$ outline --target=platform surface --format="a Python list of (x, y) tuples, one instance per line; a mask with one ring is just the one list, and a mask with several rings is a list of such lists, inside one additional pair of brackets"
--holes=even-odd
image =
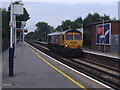
[(118, 59), (119, 58), (120, 60), (120, 55), (117, 53), (108, 52), (104, 52), (96, 50), (89, 49), (87, 48), (83, 48), (83, 52), (94, 54), (107, 57)]
[[(2, 67), (3, 79), (3, 88), (83, 88), (81, 87), (88, 88), (105, 88), (102, 86), (97, 84), (95, 86), (96, 82), (92, 83), (92, 81), (85, 79), (81, 76), (75, 74), (67, 69), (66, 69), (62, 66), (58, 64), (57, 64), (49, 58), (45, 56), (41, 53), (39, 51), (39, 53), (32, 48), (26, 43), (24, 45), (20, 42), (19, 42), (16, 49), (15, 53), (14, 64), (14, 75), (13, 77), (9, 77), (8, 64), (9, 56), (8, 51), (7, 49), (4, 53), (3, 51), (3, 63)], [(50, 63), (51, 63), (51, 65), (55, 66), (58, 70), (62, 72), (64, 74), (62, 74), (56, 70), (51, 66), (49, 65), (44, 61), (45, 60)], [(45, 59), (43, 60), (41, 59), (41, 58)], [(71, 79), (67, 78), (70, 77)], [(87, 82), (90, 81), (91, 83)], [(78, 83), (79, 85), (76, 84)]]
[(1, 90), (2, 86), (2, 53), (0, 53), (0, 90)]

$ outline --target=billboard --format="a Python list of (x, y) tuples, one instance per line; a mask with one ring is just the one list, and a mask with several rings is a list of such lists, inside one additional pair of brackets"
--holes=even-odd
[(96, 44), (107, 45), (111, 45), (111, 23), (109, 23), (105, 24), (104, 25), (102, 24), (96, 25)]

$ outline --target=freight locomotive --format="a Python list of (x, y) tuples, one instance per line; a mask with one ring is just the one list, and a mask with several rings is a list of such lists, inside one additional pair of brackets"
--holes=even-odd
[(82, 54), (83, 40), (83, 29), (81, 28), (82, 29), (77, 29), (75, 30), (71, 29), (61, 32), (55, 32), (48, 34), (48, 42), (47, 47), (51, 50), (56, 52), (65, 54), (66, 55), (74, 55), (72, 54), (76, 55), (80, 55)]

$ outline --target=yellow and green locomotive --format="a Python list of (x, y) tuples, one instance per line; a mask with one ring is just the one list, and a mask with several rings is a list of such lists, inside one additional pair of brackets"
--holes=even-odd
[(47, 45), (50, 50), (60, 53), (68, 54), (72, 55), (70, 54), (79, 54), (79, 56), (82, 52), (83, 40), (83, 29), (78, 29), (74, 30), (70, 29), (62, 32), (55, 32), (48, 34), (48, 44)]

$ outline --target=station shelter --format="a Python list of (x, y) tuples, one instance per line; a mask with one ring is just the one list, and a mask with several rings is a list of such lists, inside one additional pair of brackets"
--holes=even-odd
[(91, 26), (92, 24), (91, 28), (92, 32), (91, 30), (91, 49), (96, 50), (102, 51), (105, 52), (120, 53), (120, 21), (118, 20), (106, 20), (108, 21), (92, 23)]

